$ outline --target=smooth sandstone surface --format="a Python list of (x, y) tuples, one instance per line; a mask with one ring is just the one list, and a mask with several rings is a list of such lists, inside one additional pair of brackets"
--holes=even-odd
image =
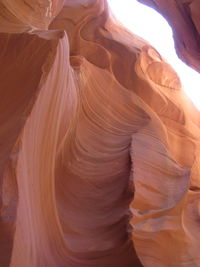
[(1, 94), (0, 121), (0, 266), (5, 267), (135, 267), (139, 266), (152, 267), (189, 267), (200, 266), (199, 247), (200, 243), (199, 226), (200, 168), (200, 114), (183, 92), (179, 78), (173, 69), (152, 46), (139, 37), (130, 33), (119, 24), (112, 15), (105, 0), (27, 1), (17, 0), (13, 1), (3, 0), (0, 4), (0, 90)]
[(178, 56), (187, 64), (193, 68), (200, 73), (200, 0), (166, 0), (168, 1), (162, 0), (136, 0), (151, 7), (152, 7), (160, 13), (165, 17), (172, 28), (176, 51)]

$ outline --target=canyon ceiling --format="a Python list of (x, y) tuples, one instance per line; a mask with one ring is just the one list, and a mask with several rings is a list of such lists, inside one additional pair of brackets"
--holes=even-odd
[[(135, 267), (139, 266), (152, 267), (189, 267), (200, 266), (199, 248), (200, 244), (200, 114), (182, 90), (180, 79), (174, 70), (150, 44), (122, 27), (111, 14), (106, 0), (0, 0), (0, 179), (0, 267)], [(167, 19), (173, 30), (176, 50), (180, 58), (196, 70), (200, 72), (200, 2), (196, 0), (139, 0), (159, 11)]]

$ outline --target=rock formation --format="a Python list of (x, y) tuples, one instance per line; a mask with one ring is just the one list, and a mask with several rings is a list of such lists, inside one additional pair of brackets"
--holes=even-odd
[(200, 0), (166, 0), (168, 1), (162, 0), (137, 0), (140, 2), (146, 4), (155, 9), (165, 17), (171, 26), (173, 31), (174, 38), (176, 50), (179, 57), (189, 65), (200, 73)]
[(189, 267), (200, 266), (199, 247), (200, 243), (199, 228), (200, 114), (185, 95), (178, 77), (172, 68), (150, 44), (129, 32), (118, 24), (110, 12), (106, 0), (47, 0), (30, 1), (26, 0), (2, 0), (0, 4), (0, 42), (1, 46), (0, 61), (1, 104), (0, 127), (1, 143), (0, 166), (1, 225), (0, 232), (0, 267), (131, 267), (135, 266), (156, 267)]

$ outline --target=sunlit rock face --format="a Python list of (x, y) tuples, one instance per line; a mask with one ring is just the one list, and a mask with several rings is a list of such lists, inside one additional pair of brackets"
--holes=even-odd
[(1, 206), (0, 235), (0, 266), (5, 267), (131, 267), (136, 266), (159, 267), (200, 266), (199, 249), (200, 241), (199, 230), (200, 114), (183, 93), (180, 81), (177, 75), (152, 46), (137, 36), (130, 33), (122, 27), (112, 18), (106, 1), (101, 0), (53, 1), (5, 1), (1, 2), (0, 27), (1, 59), (0, 69), (1, 97), (0, 134), (1, 138), (0, 165)]
[(136, 0), (144, 4), (146, 4), (155, 9), (165, 17), (171, 26), (173, 31), (173, 35), (176, 49), (178, 56), (190, 66), (199, 72), (200, 72), (200, 0), (167, 0), (169, 1), (163, 0)]

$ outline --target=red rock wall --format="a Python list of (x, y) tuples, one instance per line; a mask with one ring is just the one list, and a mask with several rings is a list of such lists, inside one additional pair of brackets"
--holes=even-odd
[(160, 13), (166, 18), (173, 30), (173, 35), (175, 43), (175, 47), (178, 55), (182, 60), (197, 71), (200, 72), (200, 11), (200, 4), (199, 0), (167, 0), (169, 1), (161, 0), (137, 0), (140, 2), (148, 5), (156, 10)]
[(2, 0), (0, 41), (2, 45), (0, 77), (1, 85), (1, 152), (1, 217), (0, 246), (0, 266), (21, 267), (116, 267), (151, 266), (160, 267), (199, 266), (199, 241), (198, 226), (199, 205), (200, 114), (184, 94), (178, 76), (153, 47), (142, 39), (130, 33), (118, 24), (110, 14), (106, 1), (101, 0), (55, 1), (35, 1), (31, 3), (19, 0), (12, 2)]

